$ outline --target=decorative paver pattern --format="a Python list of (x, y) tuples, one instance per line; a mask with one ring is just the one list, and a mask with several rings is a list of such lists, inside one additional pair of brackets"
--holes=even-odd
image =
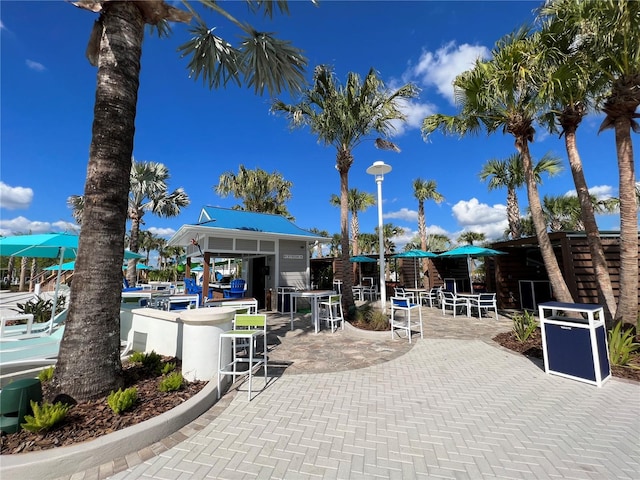
[[(285, 374), (271, 378), (267, 387), (247, 403), (246, 395), (231, 392), (222, 398), (229, 405), (203, 420), (182, 441), (146, 459), (133, 459), (128, 469), (108, 477), (114, 479), (396, 479), (469, 479), (486, 478), (519, 479), (563, 478), (572, 479), (636, 479), (640, 470), (640, 385), (615, 379), (609, 380), (602, 388), (544, 373), (539, 362), (507, 351), (488, 342), (492, 331), (476, 332), (475, 339), (437, 338), (425, 317), (426, 337), (387, 361), (356, 369), (318, 373)], [(442, 320), (444, 332), (454, 322), (480, 322), (491, 331), (510, 322), (448, 317)], [(334, 351), (349, 343), (351, 332), (346, 331), (315, 338), (329, 343), (334, 334)], [(254, 388), (263, 388), (263, 379), (255, 376)], [(301, 334), (300, 344), (313, 341), (313, 337)], [(387, 343), (406, 344), (406, 340), (391, 340), (389, 335)], [(84, 474), (81, 478), (105, 478)], [(286, 352), (285, 339), (279, 351)], [(331, 348), (321, 354), (330, 356)]]

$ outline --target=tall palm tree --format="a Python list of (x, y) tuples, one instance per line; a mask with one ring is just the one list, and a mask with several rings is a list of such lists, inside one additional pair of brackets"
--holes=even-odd
[[(427, 237), (426, 220), (424, 206), (425, 200), (433, 200), (438, 204), (444, 201), (444, 196), (437, 191), (437, 184), (435, 180), (425, 180), (418, 178), (413, 181), (413, 191), (414, 195), (418, 201), (418, 231), (421, 244), (420, 248), (425, 252), (427, 248)], [(427, 266), (427, 260), (425, 257), (422, 262), (422, 270), (426, 272)]]
[[(167, 168), (164, 164), (155, 162), (139, 162), (133, 161), (131, 169), (127, 219), (132, 222), (129, 237), (129, 249), (137, 253), (140, 249), (140, 226), (144, 223), (143, 218), (146, 212), (150, 212), (160, 217), (174, 217), (180, 214), (181, 208), (188, 206), (190, 202), (189, 197), (181, 187), (169, 193), (167, 182), (170, 176)], [(73, 195), (68, 198), (67, 202), (73, 209), (73, 216), (81, 225), (85, 206), (84, 196)], [(136, 267), (137, 259), (132, 259), (128, 261), (127, 280), (132, 285), (136, 283), (137, 275)]]
[[(479, 175), (481, 180), (485, 181), (489, 178), (488, 187), (489, 191), (499, 188), (507, 188), (507, 215), (509, 226), (509, 234), (512, 239), (520, 238), (522, 234), (522, 229), (520, 221), (520, 211), (518, 202), (516, 189), (524, 185), (524, 172), (522, 166), (522, 160), (520, 154), (516, 153), (511, 155), (505, 160), (491, 159), (485, 163)], [(533, 172), (536, 183), (542, 183), (541, 173), (546, 173), (552, 176), (561, 171), (560, 159), (547, 154), (533, 166)]]
[[(583, 61), (587, 66), (580, 72), (585, 76), (572, 77), (572, 87), (587, 85), (593, 91), (593, 82), (605, 82), (604, 96), (599, 94), (597, 108), (606, 114), (599, 131), (614, 128), (619, 174), (620, 222), (620, 290), (614, 319), (636, 324), (638, 304), (638, 205), (635, 195), (636, 181), (631, 131), (640, 132), (637, 110), (640, 103), (640, 3), (633, 0), (603, 0), (596, 2), (583, 2), (576, 0), (553, 0), (546, 2), (540, 13), (550, 20), (554, 32), (564, 32), (559, 39), (567, 38), (573, 53), (569, 58), (572, 69), (577, 71), (576, 60)], [(588, 225), (591, 253), (597, 255), (594, 259), (599, 287), (599, 295), (609, 295), (603, 261), (595, 247), (593, 225)], [(583, 209), (588, 209), (587, 192), (576, 185)], [(574, 103), (565, 95), (565, 104), (571, 114)], [(570, 118), (562, 126), (567, 131), (574, 127)], [(611, 302), (611, 298), (604, 298), (608, 308)], [(596, 93), (601, 90), (600, 85), (595, 85)]]
[(416, 97), (419, 91), (413, 84), (407, 84), (390, 93), (373, 68), (362, 81), (358, 74), (352, 72), (348, 74), (346, 83), (343, 87), (337, 83), (333, 70), (325, 64), (315, 67), (312, 89), (305, 91), (298, 104), (289, 104), (277, 99), (272, 106), (272, 111), (284, 113), (294, 127), (308, 125), (312, 133), (318, 137), (319, 142), (336, 147), (336, 167), (340, 176), (340, 220), (342, 240), (342, 260), (343, 302), (346, 312), (351, 311), (354, 306), (352, 291), (352, 276), (350, 272), (348, 224), (348, 173), (354, 161), (353, 149), (374, 134), (382, 136), (374, 141), (378, 148), (399, 151), (397, 146), (386, 139), (393, 131), (393, 122), (398, 120), (405, 121), (405, 116), (400, 109), (399, 101)]
[(529, 143), (533, 141), (535, 131), (533, 122), (541, 107), (535, 82), (531, 74), (538, 48), (537, 33), (529, 34), (528, 29), (522, 29), (501, 39), (493, 50), (493, 58), (488, 61), (477, 60), (472, 69), (459, 75), (454, 82), (456, 100), (461, 106), (461, 111), (457, 116), (433, 115), (424, 119), (422, 129), (426, 137), (438, 128), (447, 133), (463, 135), (478, 132), (484, 125), (489, 135), (499, 130), (514, 136), (516, 149), (521, 155), (529, 204), (541, 253), (556, 300), (571, 303), (573, 299), (564, 279), (550, 241), (546, 227), (529, 149)]
[(604, 309), (606, 321), (611, 322), (615, 314), (616, 303), (608, 267), (595, 216), (594, 204), (590, 196), (583, 167), (577, 145), (577, 130), (583, 119), (594, 107), (594, 97), (601, 95), (606, 85), (606, 77), (590, 68), (591, 60), (590, 56), (586, 51), (575, 48), (576, 42), (571, 30), (566, 28), (564, 15), (560, 18), (545, 14), (542, 8), (539, 18), (542, 24), (541, 47), (543, 55), (539, 71), (541, 96), (548, 104), (548, 111), (541, 116), (541, 122), (552, 133), (558, 133), (564, 138), (569, 164), (577, 194), (576, 198), (580, 222), (585, 232), (593, 265), (599, 300)]
[(224, 197), (231, 194), (238, 199), (242, 199), (243, 206), (233, 206), (234, 209), (282, 215), (293, 221), (294, 217), (288, 212), (285, 204), (291, 197), (292, 182), (287, 180), (278, 172), (269, 173), (259, 168), (250, 171), (240, 164), (238, 174), (229, 171), (220, 175), (219, 182), (214, 188), (217, 194)]
[[(93, 27), (87, 52), (88, 60), (98, 69), (92, 135), (84, 194), (85, 205), (70, 299), (70, 307), (52, 385), (53, 393), (64, 393), (80, 401), (98, 397), (118, 388), (122, 384), (120, 354), (119, 322), (123, 252), (134, 139), (136, 111), (144, 28), (147, 23), (162, 35), (169, 34), (168, 22), (193, 23), (190, 29), (191, 39), (178, 50), (188, 58), (188, 69), (192, 78), (201, 78), (211, 88), (217, 88), (231, 81), (238, 84), (245, 83), (257, 93), (279, 94), (283, 89), (295, 91), (303, 84), (306, 61), (299, 50), (265, 32), (258, 32), (246, 22), (238, 20), (220, 7), (218, 2), (202, 1), (206, 13), (214, 12), (238, 28), (243, 34), (238, 47), (215, 35), (216, 30), (206, 25), (201, 16), (187, 3), (187, 10), (182, 10), (164, 2), (79, 0), (74, 5), (100, 15)], [(287, 1), (269, 2), (247, 1), (253, 14), (263, 12), (270, 18), (276, 10), (287, 13)]]

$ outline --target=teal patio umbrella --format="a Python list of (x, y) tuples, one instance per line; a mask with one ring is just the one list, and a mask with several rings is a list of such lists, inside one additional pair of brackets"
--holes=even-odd
[[(35, 258), (55, 258), (59, 259), (58, 268), (58, 274), (56, 282), (51, 318), (55, 317), (62, 267), (65, 259), (75, 259), (77, 253), (79, 236), (74, 234), (64, 233), (52, 233), (48, 234), (18, 235), (0, 238), (0, 256), (9, 256)], [(125, 258), (144, 258), (144, 256), (127, 250), (124, 255)]]
[[(358, 255), (356, 256), (350, 257), (349, 261), (353, 263), (373, 263), (377, 262), (377, 260), (372, 258), (365, 255)], [(359, 264), (358, 266), (359, 278), (359, 284), (362, 284), (361, 272), (361, 268)]]
[(471, 293), (473, 293), (472, 268), (471, 270), (470, 262), (472, 258), (502, 255), (507, 253), (488, 248), (474, 245), (463, 245), (437, 255), (440, 257), (466, 257), (467, 269), (470, 282)]
[(417, 249), (414, 249), (406, 251), (393, 255), (392, 258), (410, 258), (414, 259), (414, 288), (417, 288), (417, 264), (416, 259), (428, 258), (432, 258), (437, 257), (437, 254), (430, 252)]

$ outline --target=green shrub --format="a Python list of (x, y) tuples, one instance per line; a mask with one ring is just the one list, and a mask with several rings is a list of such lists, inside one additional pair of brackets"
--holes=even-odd
[[(33, 314), (34, 318), (34, 323), (42, 323), (50, 320), (53, 306), (53, 300), (49, 299), (45, 300), (38, 296), (35, 300), (30, 300), (22, 304), (20, 303), (16, 303), (16, 311), (22, 314)], [(56, 312), (60, 312), (64, 309), (66, 302), (66, 297), (59, 297), (56, 306)]]
[(534, 315), (525, 310), (523, 314), (515, 314), (513, 318), (513, 326), (512, 330), (515, 336), (518, 341), (523, 342), (527, 341), (529, 337), (533, 334), (537, 327), (537, 323)]
[(134, 363), (138, 363), (142, 365), (144, 369), (148, 371), (158, 375), (162, 373), (163, 364), (162, 360), (162, 356), (158, 354), (154, 351), (147, 353), (133, 352), (129, 358), (130, 361)]
[(108, 397), (107, 402), (112, 411), (118, 415), (132, 408), (137, 400), (137, 388), (132, 387), (125, 390), (120, 389), (116, 392), (112, 391)]
[(54, 372), (54, 366), (50, 366), (38, 373), (38, 378), (41, 382), (42, 383), (49, 381), (53, 378)]
[(624, 329), (620, 320), (612, 329), (608, 331), (608, 340), (610, 361), (612, 365), (620, 366), (624, 366), (628, 364), (631, 354), (639, 349), (640, 349), (640, 343), (635, 342), (633, 326)]
[(158, 386), (159, 390), (163, 392), (167, 392), (179, 390), (182, 388), (184, 381), (182, 374), (179, 372), (172, 372), (161, 381)]
[(40, 406), (36, 401), (30, 401), (33, 415), (24, 415), (25, 423), (21, 424), (22, 428), (28, 431), (35, 432), (42, 432), (48, 430), (63, 420), (71, 406), (60, 402), (54, 404), (48, 403), (44, 403)]
[(163, 365), (161, 372), (164, 375), (166, 375), (174, 371), (176, 367), (176, 364), (172, 362), (170, 362)]
[(371, 326), (372, 329), (377, 331), (388, 330), (390, 327), (389, 320), (386, 314), (379, 310), (372, 310), (368, 317), (368, 322)]

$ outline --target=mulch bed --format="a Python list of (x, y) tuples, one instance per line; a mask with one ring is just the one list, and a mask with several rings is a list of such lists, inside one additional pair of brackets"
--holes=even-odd
[[(120, 415), (115, 414), (107, 404), (107, 397), (77, 404), (70, 409), (62, 424), (48, 432), (40, 434), (23, 430), (13, 434), (2, 434), (0, 441), (0, 454), (12, 454), (44, 450), (60, 446), (72, 445), (93, 439), (142, 422), (174, 408), (198, 393), (208, 382), (200, 381), (186, 383), (181, 390), (170, 392), (161, 392), (158, 388), (161, 377), (149, 373), (139, 366), (123, 365), (125, 382), (125, 387), (137, 386), (138, 398), (135, 408)], [(45, 382), (43, 386), (43, 396), (45, 401), (54, 402)], [(178, 371), (180, 366), (180, 361), (176, 359), (163, 359), (175, 363)]]

